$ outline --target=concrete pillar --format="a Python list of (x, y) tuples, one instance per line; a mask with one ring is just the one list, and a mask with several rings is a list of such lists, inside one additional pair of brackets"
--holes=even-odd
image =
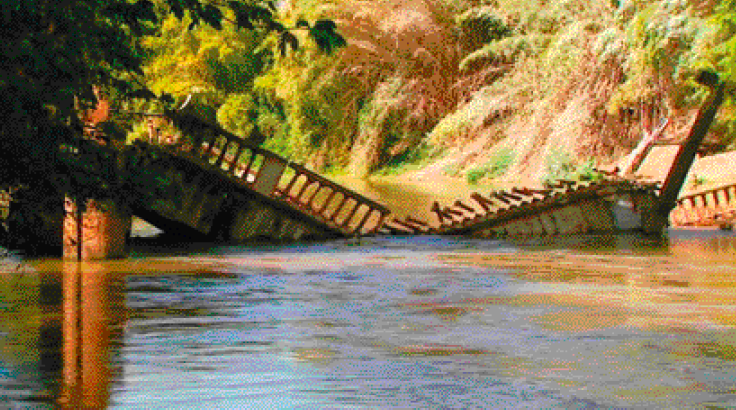
[(119, 205), (110, 199), (98, 200), (89, 198), (82, 216), (81, 228), (78, 222), (78, 213), (76, 201), (68, 196), (65, 199), (65, 211), (63, 231), (63, 258), (68, 259), (76, 259), (81, 255), (82, 260), (106, 259), (121, 258), (127, 255), (127, 241), (131, 227), (131, 213), (124, 207)]
[(669, 212), (665, 214), (661, 213), (657, 207), (658, 199), (653, 193), (639, 193), (635, 195), (636, 206), (641, 218), (641, 228), (644, 233), (654, 235), (662, 235), (669, 224)]

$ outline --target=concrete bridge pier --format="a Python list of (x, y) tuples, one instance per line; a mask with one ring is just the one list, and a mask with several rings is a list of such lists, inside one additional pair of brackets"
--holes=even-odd
[(78, 209), (77, 200), (67, 195), (64, 203), (63, 244), (63, 258), (77, 260), (93, 260), (121, 258), (127, 256), (127, 243), (131, 228), (132, 214), (128, 208), (110, 199), (86, 199), (85, 207)]

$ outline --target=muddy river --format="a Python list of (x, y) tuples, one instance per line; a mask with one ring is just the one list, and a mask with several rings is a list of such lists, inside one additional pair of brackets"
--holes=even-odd
[(667, 240), (655, 241), (628, 235), (572, 238), (522, 243), (429, 237), (390, 237), (282, 246), (233, 246), (137, 244), (128, 260), (78, 264), (49, 259), (33, 261), (6, 260), (0, 267), (0, 409), (457, 409), (736, 408), (736, 236), (726, 231), (671, 231)]

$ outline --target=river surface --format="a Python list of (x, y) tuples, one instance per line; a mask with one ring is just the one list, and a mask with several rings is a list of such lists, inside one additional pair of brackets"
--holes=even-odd
[(137, 245), (128, 260), (78, 264), (53, 260), (26, 261), (6, 260), (0, 267), (0, 409), (455, 409), (736, 408), (736, 237), (728, 231), (671, 231), (667, 240), (655, 241), (629, 235), (584, 237), (522, 243), (431, 237), (385, 237), (282, 246)]

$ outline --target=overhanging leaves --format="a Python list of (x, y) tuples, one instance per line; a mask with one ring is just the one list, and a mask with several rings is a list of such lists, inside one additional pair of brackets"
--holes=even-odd
[(252, 30), (255, 28), (251, 22), (251, 17), (248, 11), (242, 3), (231, 1), (230, 4), (231, 9), (234, 13), (236, 21), (237, 26), (244, 29), (248, 30)]
[(228, 4), (235, 15), (236, 23), (240, 28), (244, 28), (250, 30), (254, 29), (254, 23), (261, 25), (267, 25), (274, 20), (271, 10), (257, 5), (245, 4), (235, 1), (230, 1)]
[(223, 16), (220, 9), (212, 5), (207, 5), (201, 14), (201, 19), (214, 28), (218, 30), (222, 29), (221, 21)]
[(281, 56), (285, 56), (287, 51), (287, 47), (290, 47), (294, 51), (298, 50), (299, 45), (296, 37), (291, 33), (287, 31), (283, 31), (279, 37), (279, 49)]
[(336, 26), (334, 22), (330, 20), (326, 20), (322, 19), (315, 22), (313, 26), (309, 30), (309, 35), (317, 45), (322, 52), (330, 54), (338, 48), (346, 46), (346, 41), (341, 35), (336, 32)]

